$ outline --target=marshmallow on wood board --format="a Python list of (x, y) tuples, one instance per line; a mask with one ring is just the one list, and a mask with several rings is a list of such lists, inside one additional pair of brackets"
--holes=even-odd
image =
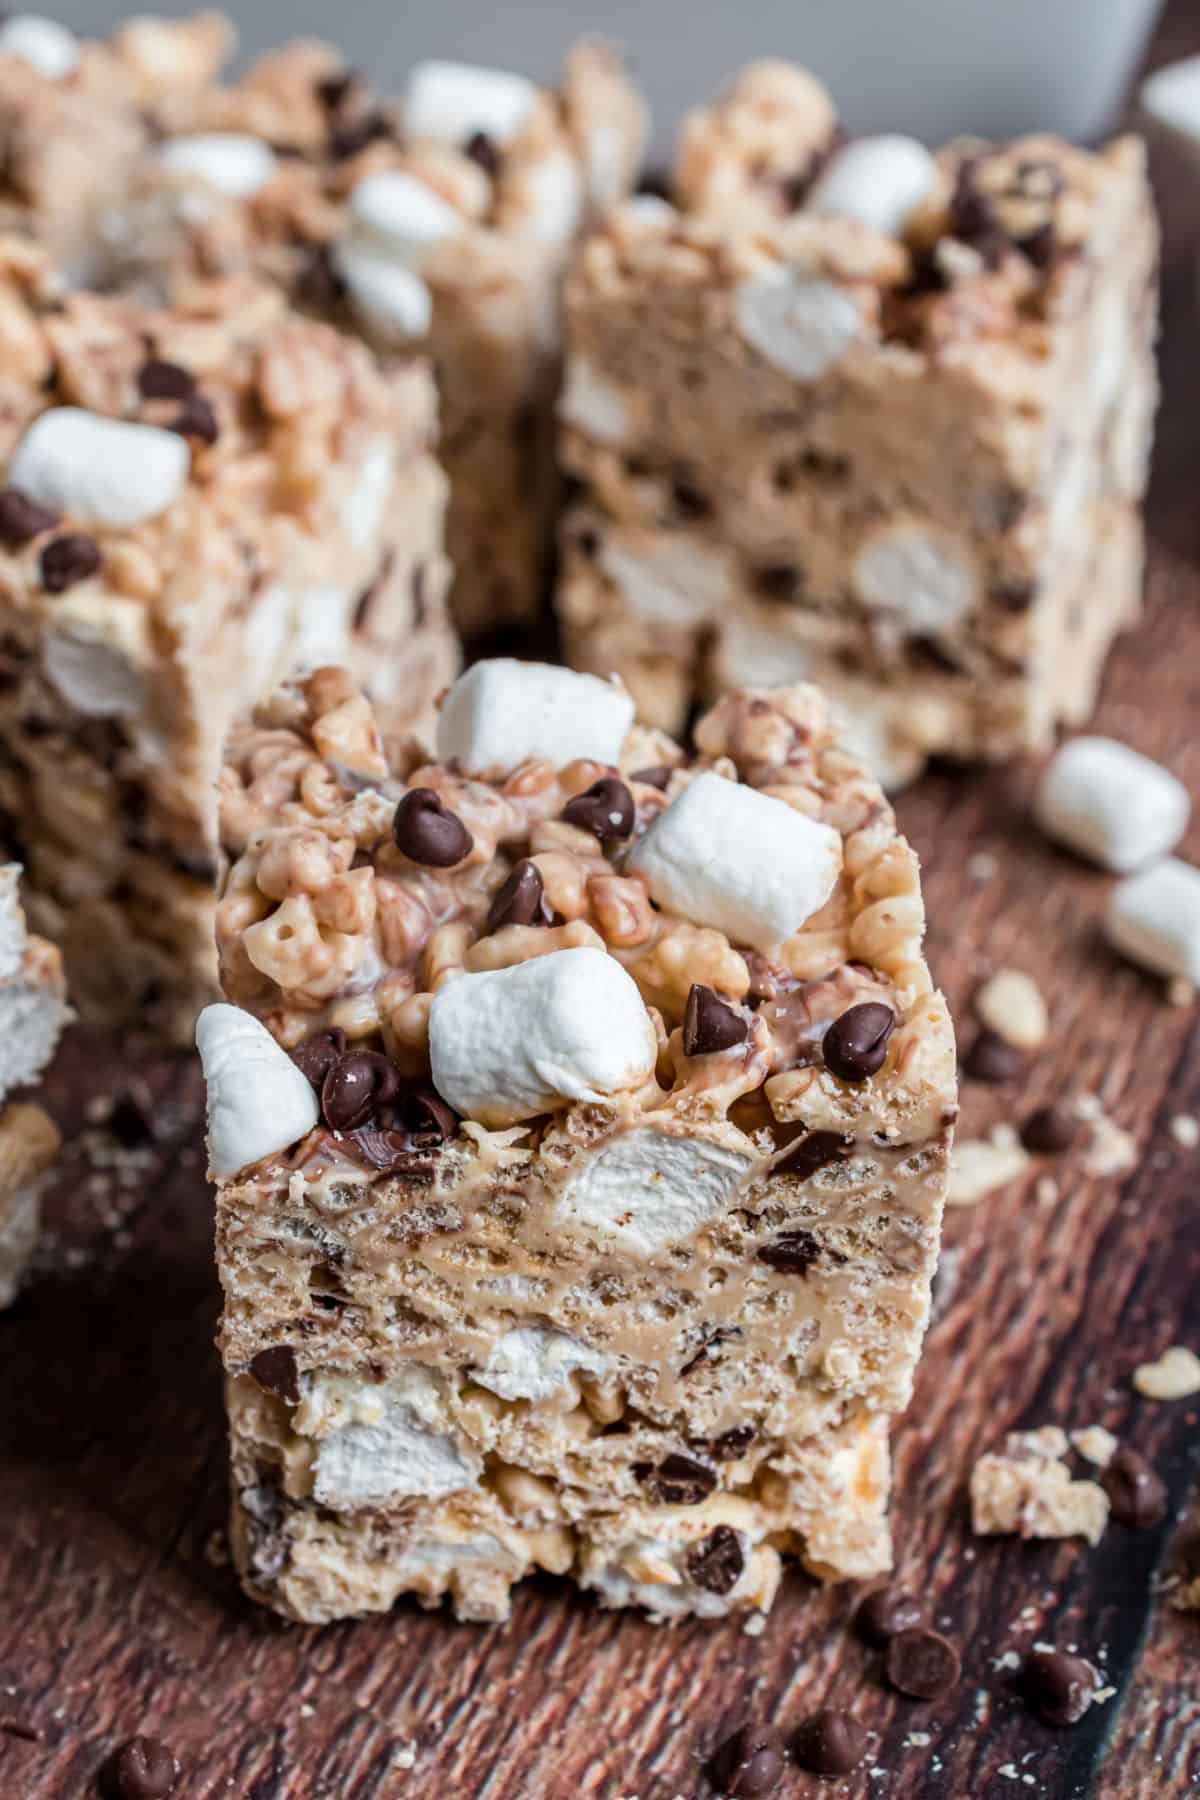
[(1152, 972), (1200, 986), (1200, 869), (1174, 858), (1167, 858), (1118, 883), (1111, 895), (1105, 917), (1105, 933), (1115, 950)]
[(479, 133), (503, 146), (521, 130), (537, 99), (536, 85), (520, 74), (452, 61), (431, 60), (417, 65), (410, 73), (403, 104), (404, 130), (410, 138), (425, 138), (462, 148)]
[(176, 179), (206, 187), (230, 198), (251, 199), (272, 179), (277, 167), (276, 155), (265, 142), (248, 134), (230, 133), (204, 133), (175, 138), (163, 146), (159, 153), (160, 166)]
[(184, 436), (152, 425), (121, 421), (73, 407), (57, 407), (42, 414), (30, 425), (10, 461), (7, 478), (10, 487), (77, 523), (127, 530), (162, 514), (182, 495), (190, 472), (190, 451)]
[(227, 1179), (254, 1163), (299, 1141), (319, 1122), (317, 1095), (307, 1078), (255, 1017), (239, 1008), (221, 1003), (204, 1008), (196, 1024), (196, 1040), (206, 1080), (210, 1174), (217, 1179)]
[(552, 666), (500, 658), (478, 663), (452, 685), (443, 704), (437, 726), (437, 750), (442, 761), (455, 761), (466, 773), (505, 772), (532, 758), (545, 759), (557, 768), (582, 758), (615, 765), (634, 716), (634, 701), (623, 688), (595, 677)]
[(1119, 873), (1131, 872), (1170, 852), (1184, 834), (1190, 811), (1190, 799), (1184, 784), (1157, 763), (1115, 740), (1085, 735), (1069, 742), (1058, 751), (1043, 775), (1034, 799), (1034, 817), (1047, 835), (1089, 859)]
[(938, 180), (938, 165), (928, 150), (914, 138), (886, 133), (853, 141), (831, 158), (806, 198), (805, 210), (854, 219), (882, 233), (900, 236), (913, 212), (934, 193)]

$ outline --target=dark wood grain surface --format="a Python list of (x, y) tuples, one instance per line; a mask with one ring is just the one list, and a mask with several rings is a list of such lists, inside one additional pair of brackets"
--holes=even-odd
[[(81, 1800), (114, 1744), (140, 1730), (168, 1739), (183, 1760), (185, 1800), (575, 1800), (700, 1800), (707, 1752), (746, 1714), (792, 1722), (826, 1701), (850, 1707), (878, 1737), (868, 1768), (839, 1784), (791, 1774), (779, 1791), (902, 1800), (1181, 1796), (1200, 1792), (1200, 1618), (1174, 1614), (1157, 1593), (1200, 1469), (1200, 1400), (1150, 1403), (1132, 1391), (1131, 1369), (1176, 1341), (1200, 1347), (1200, 1156), (1177, 1142), (1170, 1121), (1200, 1115), (1197, 1009), (1167, 1005), (1162, 988), (1109, 955), (1097, 927), (1109, 882), (1042, 843), (1027, 825), (1030, 767), (935, 774), (900, 802), (901, 819), (924, 855), (934, 967), (961, 1019), (981, 974), (1005, 963), (1032, 971), (1052, 1001), (1053, 1039), (1016, 1092), (966, 1088), (966, 1135), (1069, 1089), (1093, 1092), (1138, 1145), (1137, 1167), (1121, 1177), (1090, 1177), (1076, 1154), (950, 1218), (938, 1311), (911, 1412), (895, 1435), (898, 1566), (964, 1650), (963, 1683), (949, 1700), (925, 1706), (887, 1693), (874, 1658), (844, 1629), (854, 1596), (791, 1576), (761, 1637), (734, 1623), (663, 1629), (596, 1609), (560, 1582), (529, 1583), (506, 1627), (467, 1627), (402, 1605), (384, 1620), (317, 1630), (287, 1627), (244, 1603), (221, 1556), (225, 1452), (213, 1333), (216, 1308), (196, 1069), (77, 1032), (65, 1046), (47, 1092), (69, 1138), (34, 1282), (0, 1328), (0, 1789), (3, 1800)], [(1200, 341), (1187, 244), (1176, 238), (1168, 262), (1165, 408), (1150, 516), (1152, 548), (1146, 623), (1113, 657), (1098, 724), (1169, 764), (1200, 796)], [(1014, 1426), (1104, 1424), (1149, 1455), (1170, 1486), (1172, 1511), (1163, 1528), (1135, 1533), (1113, 1524), (1097, 1548), (971, 1538), (963, 1488), (974, 1458)], [(1038, 1726), (1015, 1696), (1006, 1660), (1038, 1640), (1077, 1646), (1106, 1669), (1114, 1696), (1065, 1733)], [(130, 1088), (147, 1101), (155, 1135), (131, 1148), (94, 1123), (96, 1100)], [(1200, 9), (1178, 0), (1155, 41), (1157, 59), (1200, 48)], [(1167, 160), (1161, 171), (1174, 220), (1184, 214), (1186, 171)], [(1200, 819), (1185, 852), (1200, 859)]]

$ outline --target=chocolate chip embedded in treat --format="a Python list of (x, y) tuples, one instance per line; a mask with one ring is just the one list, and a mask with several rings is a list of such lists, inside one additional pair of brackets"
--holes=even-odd
[(661, 791), (665, 791), (674, 772), (673, 765), (657, 765), (634, 772), (630, 779), (640, 784), (653, 787)]
[(771, 1167), (771, 1176), (794, 1175), (807, 1179), (827, 1166), (847, 1161), (853, 1140), (830, 1131), (813, 1131), (797, 1139)]
[(685, 1561), (688, 1573), (693, 1584), (722, 1597), (732, 1591), (744, 1572), (745, 1559), (738, 1533), (728, 1526), (721, 1525), (688, 1551)]
[(56, 594), (64, 592), (95, 574), (101, 566), (101, 554), (95, 539), (83, 533), (71, 533), (53, 540), (41, 551), (40, 566), (42, 583), (48, 592)]
[(260, 1387), (292, 1406), (300, 1401), (299, 1371), (295, 1350), (287, 1344), (269, 1347), (257, 1353), (250, 1361), (250, 1372)]
[(420, 1088), (404, 1094), (399, 1103), (399, 1111), (402, 1123), (412, 1139), (414, 1146), (420, 1149), (436, 1149), (457, 1135), (460, 1118), (432, 1088)]
[(806, 1277), (811, 1267), (820, 1260), (821, 1250), (816, 1239), (810, 1232), (799, 1230), (783, 1234), (757, 1251), (757, 1259), (779, 1273)]
[(139, 393), (143, 399), (163, 399), (186, 401), (192, 397), (196, 388), (195, 378), (187, 368), (173, 362), (152, 356), (142, 366), (137, 376)]
[(775, 1791), (785, 1768), (785, 1755), (782, 1737), (772, 1728), (745, 1724), (722, 1744), (711, 1759), (711, 1774), (716, 1785), (734, 1800), (756, 1800)]
[(753, 1426), (740, 1426), (731, 1428), (714, 1439), (710, 1440), (708, 1445), (710, 1452), (715, 1459), (722, 1462), (738, 1460), (755, 1440), (757, 1433)]
[(339, 1027), (311, 1035), (291, 1052), (292, 1059), (316, 1089), (320, 1090), (327, 1074), (333, 1065), (346, 1051), (347, 1041), (345, 1032)]
[(796, 564), (781, 563), (761, 566), (754, 570), (751, 577), (754, 587), (765, 597), (775, 601), (786, 602), (796, 600), (804, 589), (804, 573)]
[(341, 1146), (365, 1166), (381, 1172), (401, 1175), (410, 1182), (425, 1184), (432, 1182), (436, 1172), (434, 1158), (428, 1151), (415, 1147), (411, 1136), (407, 1131), (364, 1126), (344, 1134)]
[(347, 295), (346, 285), (338, 270), (330, 245), (314, 245), (298, 272), (294, 284), (294, 292), (297, 303), (318, 311), (334, 311), (345, 302)]
[(692, 479), (683, 475), (677, 475), (671, 482), (670, 492), (673, 510), (680, 517), (691, 520), (709, 517), (713, 510), (711, 501)]
[(1052, 1103), (1035, 1111), (1024, 1124), (1021, 1130), (1021, 1141), (1026, 1149), (1036, 1154), (1060, 1154), (1071, 1148), (1079, 1136), (1080, 1122), (1070, 1107), (1063, 1104)]
[(549, 926), (554, 915), (545, 899), (543, 880), (535, 862), (525, 857), (516, 864), (494, 897), (488, 916), (489, 931), (497, 931), (508, 925), (531, 926)]
[(209, 446), (216, 443), (220, 434), (220, 428), (215, 411), (210, 401), (197, 392), (187, 399), (176, 417), (168, 428), (179, 435), (192, 437)]
[(684, 1053), (689, 1057), (709, 1055), (731, 1048), (745, 1041), (749, 1030), (749, 1021), (709, 987), (698, 983), (692, 985), (686, 1005), (682, 1036)]
[(1003, 1038), (989, 1027), (984, 1027), (979, 1033), (964, 1060), (963, 1069), (969, 1078), (986, 1083), (999, 1084), (1019, 1079), (1027, 1069), (1028, 1059), (1026, 1053)]
[(59, 521), (58, 515), (39, 505), (15, 488), (0, 490), (0, 544), (9, 549), (21, 548), (38, 536), (55, 528)]
[(884, 1587), (875, 1590), (866, 1596), (855, 1612), (854, 1623), (857, 1634), (866, 1643), (876, 1648), (884, 1648), (898, 1633), (918, 1627), (923, 1621), (923, 1609), (915, 1597), (898, 1588)]
[(1161, 1523), (1167, 1512), (1168, 1497), (1165, 1485), (1150, 1464), (1134, 1449), (1123, 1447), (1116, 1451), (1101, 1475), (1102, 1484), (1109, 1498), (1113, 1515), (1121, 1523), (1136, 1529), (1150, 1528)]
[(320, 104), (329, 112), (338, 112), (351, 96), (367, 91), (365, 81), (358, 70), (344, 69), (331, 76), (321, 78), (315, 84), (315, 91)]
[(105, 1768), (104, 1787), (108, 1800), (165, 1800), (175, 1792), (181, 1773), (180, 1764), (166, 1745), (149, 1737), (138, 1736), (123, 1744), (114, 1754)]
[(446, 807), (433, 789), (417, 788), (409, 791), (398, 804), (393, 822), (393, 835), (397, 846), (406, 857), (422, 866), (448, 868), (460, 862), (472, 851), (474, 839), (460, 819)]
[(566, 822), (592, 833), (604, 843), (620, 841), (631, 834), (637, 816), (632, 794), (624, 782), (612, 777), (604, 777), (567, 803), (561, 815)]
[(371, 144), (392, 137), (390, 124), (380, 112), (369, 112), (359, 119), (332, 129), (329, 139), (329, 155), (333, 161), (346, 160), (357, 155)]
[(699, 1504), (713, 1492), (717, 1485), (717, 1476), (712, 1468), (680, 1453), (671, 1453), (659, 1465), (637, 1464), (634, 1469), (635, 1477), (652, 1490), (656, 1499), (662, 1504), (687, 1506)]
[(847, 1081), (862, 1082), (881, 1069), (886, 1057), (888, 1043), (896, 1026), (896, 1017), (891, 1008), (883, 1003), (867, 1002), (854, 1006), (833, 1021), (823, 1038), (824, 1063), (834, 1074)]
[(1026, 1657), (1022, 1670), (1020, 1685), (1028, 1706), (1043, 1723), (1052, 1726), (1065, 1726), (1077, 1723), (1089, 1709), (1099, 1686), (1094, 1668), (1084, 1659), (1061, 1652), (1035, 1650)]
[(888, 1680), (898, 1691), (912, 1698), (931, 1700), (944, 1697), (958, 1681), (961, 1669), (959, 1654), (953, 1645), (937, 1631), (923, 1627), (915, 1627), (900, 1632), (888, 1642), (885, 1666)]
[(329, 1069), (322, 1084), (321, 1097), (322, 1112), (329, 1127), (335, 1131), (347, 1131), (365, 1123), (372, 1113), (394, 1100), (400, 1089), (400, 1078), (394, 1066), (386, 1056), (371, 1052), (352, 1052), (341, 1057)]
[(801, 1768), (812, 1774), (834, 1776), (848, 1773), (859, 1765), (867, 1751), (868, 1735), (864, 1727), (848, 1713), (833, 1709), (822, 1709), (803, 1723), (792, 1738), (791, 1746), (794, 1757)]
[(502, 161), (501, 153), (495, 141), (486, 132), (476, 131), (467, 140), (463, 146), (463, 154), (475, 163), (493, 180), (498, 176)]

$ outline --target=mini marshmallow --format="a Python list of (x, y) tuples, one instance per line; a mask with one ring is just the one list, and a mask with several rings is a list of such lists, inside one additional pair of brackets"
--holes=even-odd
[(1200, 986), (1200, 870), (1175, 858), (1168, 858), (1120, 882), (1111, 895), (1105, 917), (1105, 933), (1112, 948), (1154, 973)]
[(830, 160), (807, 197), (805, 209), (820, 214), (851, 218), (887, 235), (900, 236), (913, 212), (934, 193), (938, 182), (938, 165), (928, 150), (915, 139), (900, 135), (866, 137), (848, 145)]
[(540, 758), (560, 767), (582, 758), (615, 765), (634, 716), (634, 701), (624, 689), (596, 677), (549, 665), (500, 658), (478, 663), (454, 683), (443, 702), (437, 726), (437, 747), (441, 761), (455, 760), (466, 773), (507, 772), (528, 759)]
[(558, 1211), (565, 1221), (637, 1255), (651, 1256), (671, 1244), (689, 1240), (702, 1227), (722, 1215), (753, 1166), (753, 1158), (707, 1140), (658, 1131), (647, 1127), (620, 1134), (580, 1163), (564, 1189)]
[(229, 1004), (213, 1004), (203, 1009), (196, 1024), (196, 1039), (207, 1087), (209, 1173), (218, 1180), (232, 1177), (244, 1168), (296, 1143), (317, 1125), (319, 1112), (316, 1095), (308, 1079), (253, 1015)]
[(476, 1486), (480, 1467), (479, 1459), (460, 1450), (453, 1438), (434, 1428), (446, 1420), (431, 1373), (419, 1366), (405, 1370), (394, 1380), (381, 1385), (338, 1378), (337, 1424), (321, 1441), (314, 1467), (313, 1495), (318, 1502), (344, 1511), (407, 1496), (437, 1497)]
[(410, 74), (402, 111), (407, 135), (412, 138), (427, 138), (460, 148), (479, 132), (503, 146), (522, 128), (536, 101), (538, 88), (526, 77), (510, 72), (449, 61), (430, 61), (417, 65)]
[(915, 632), (937, 631), (958, 621), (977, 603), (978, 584), (973, 566), (955, 540), (908, 523), (877, 533), (857, 557), (852, 578), (857, 595), (870, 609), (893, 614)]
[(129, 530), (165, 512), (183, 493), (190, 472), (190, 451), (183, 435), (151, 425), (119, 421), (74, 407), (57, 407), (42, 414), (30, 425), (10, 461), (6, 481), (40, 504), (78, 523)]
[(815, 381), (835, 364), (863, 330), (863, 320), (853, 298), (838, 285), (779, 264), (737, 287), (734, 304), (736, 326), (744, 340), (770, 364), (798, 381)]
[(731, 941), (767, 953), (775, 951), (827, 902), (837, 883), (842, 863), (841, 835), (774, 798), (707, 771), (694, 779), (654, 822), (626, 860), (629, 871), (642, 877), (656, 903), (698, 924), (723, 930)]
[(336, 270), (346, 285), (351, 301), (366, 327), (388, 345), (405, 344), (426, 334), (431, 321), (433, 308), (431, 292), (421, 278), (394, 253), (347, 236), (334, 246), (333, 257)]
[(507, 1401), (525, 1400), (539, 1402), (570, 1393), (572, 1376), (581, 1373), (601, 1375), (610, 1367), (610, 1359), (569, 1334), (546, 1326), (520, 1327), (504, 1334), (491, 1349), (485, 1368), (472, 1371), (472, 1380)]
[(69, 29), (53, 19), (33, 14), (14, 14), (4, 19), (0, 26), (0, 54), (16, 57), (49, 81), (63, 80), (76, 70), (80, 61), (80, 42)]
[(1200, 140), (1200, 56), (1193, 56), (1159, 68), (1142, 85), (1139, 96), (1143, 108), (1160, 123), (1185, 136)]
[(1102, 866), (1123, 874), (1135, 870), (1168, 853), (1182, 838), (1190, 813), (1190, 798), (1184, 785), (1165, 768), (1118, 741), (1095, 736), (1082, 736), (1067, 743), (1057, 752), (1043, 775), (1034, 798), (1034, 817), (1047, 835)]
[(350, 218), (358, 231), (397, 254), (415, 262), (437, 243), (462, 231), (465, 219), (425, 182), (405, 171), (384, 169), (367, 176), (354, 187), (349, 204)]
[(596, 1102), (641, 1084), (653, 1071), (657, 1055), (655, 1032), (637, 986), (621, 964), (600, 949), (584, 947), (553, 952), (503, 969), (454, 977), (435, 992), (430, 1012), (429, 1031), (433, 1083), (438, 1093), (461, 1115), (493, 1128), (513, 1124), (577, 1101)]
[(246, 134), (230, 133), (206, 133), (178, 137), (165, 144), (159, 152), (159, 165), (174, 178), (184, 182), (198, 184), (233, 199), (251, 199), (270, 181), (276, 171), (277, 159), (270, 147), (260, 139)]

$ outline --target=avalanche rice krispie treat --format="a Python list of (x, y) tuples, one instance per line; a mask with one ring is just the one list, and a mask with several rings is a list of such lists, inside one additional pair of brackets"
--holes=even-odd
[(1155, 400), (1156, 228), (1140, 142), (1126, 137), (1092, 153), (1043, 135), (1000, 146), (960, 140), (933, 157), (911, 139), (885, 137), (840, 144), (830, 98), (806, 73), (762, 62), (685, 126), (675, 176), (676, 203), (633, 199), (584, 247), (569, 284), (562, 457), (580, 491), (565, 528), (560, 607), (569, 655), (579, 667), (623, 675), (645, 718), (674, 729), (695, 699), (747, 681), (816, 678), (851, 718), (852, 738), (891, 786), (911, 777), (930, 753), (996, 757), (1050, 742), (1055, 724), (1087, 716), (1110, 641), (1137, 614), (1142, 557), (1140, 512)]
[(451, 689), (440, 714), (436, 763), (389, 760), (368, 706), (343, 671), (328, 669), (280, 691), (232, 741), (222, 788), (223, 830), (233, 859), (217, 914), (224, 1004), (203, 1013), (197, 1035), (206, 1066), (233, 1467), (233, 1544), (247, 1591), (289, 1616), (316, 1621), (450, 1595), (461, 1618), (504, 1618), (512, 1584), (533, 1568), (570, 1573), (609, 1605), (641, 1604), (657, 1619), (770, 1607), (786, 1552), (826, 1579), (887, 1568), (888, 1421), (906, 1402), (927, 1317), (956, 1099), (953, 1030), (920, 954), (924, 920), (916, 860), (877, 785), (839, 745), (824, 698), (812, 687), (731, 693), (699, 726), (694, 761), (663, 736), (636, 728), (624, 689), (564, 670), (500, 661), (478, 665)]
[(39, 265), (18, 245), (0, 244), (3, 423), (0, 427), (0, 824), (8, 853), (24, 862), (31, 921), (64, 949), (74, 1000), (94, 1019), (130, 1018), (185, 1040), (213, 986), (212, 911), (217, 852), (215, 792), (224, 736), (232, 718), (288, 674), (338, 656), (375, 692), (390, 729), (416, 719), (457, 665), (441, 602), (449, 573), (441, 548), (444, 479), (431, 454), (436, 402), (427, 369), (412, 361), (382, 373), (361, 345), (289, 313), (281, 295), (244, 277), (193, 286), (168, 310), (79, 294), (55, 306), (39, 290)]

